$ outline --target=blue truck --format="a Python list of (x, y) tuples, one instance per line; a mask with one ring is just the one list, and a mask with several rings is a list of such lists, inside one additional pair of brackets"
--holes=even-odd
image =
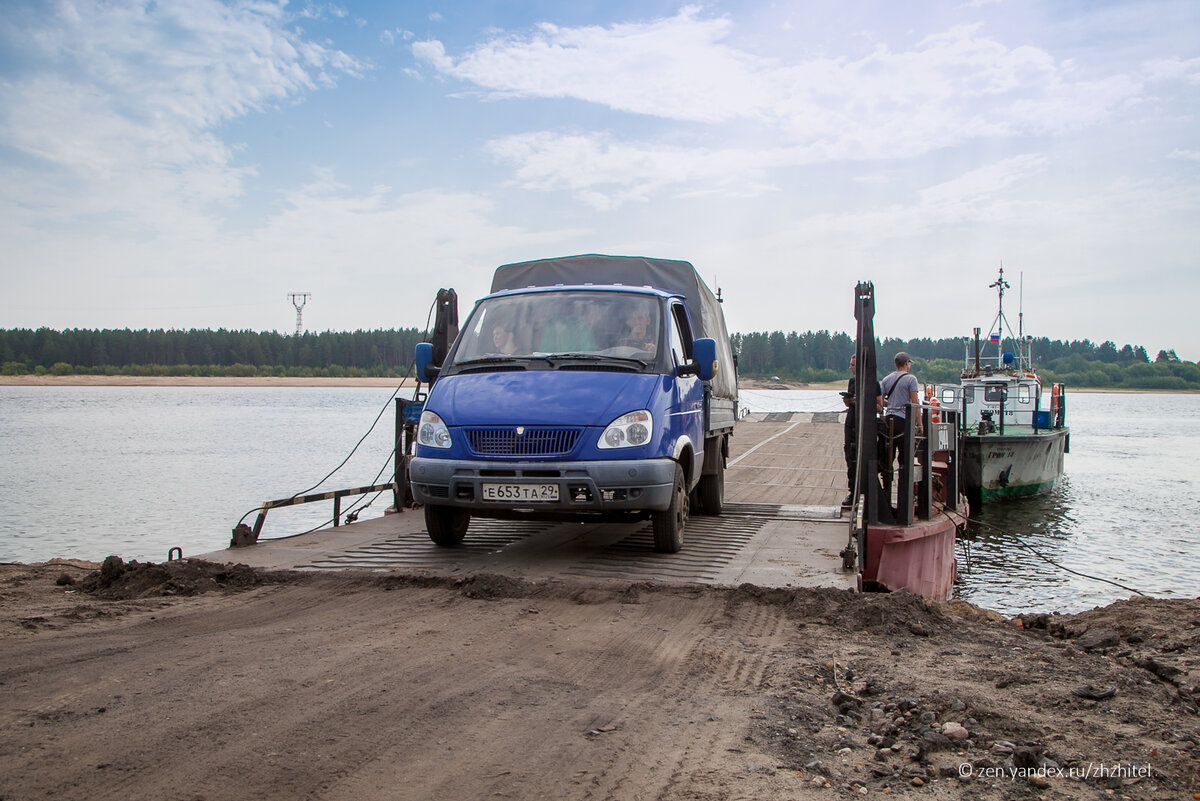
[(617, 521), (651, 520), (655, 550), (675, 553), (682, 548), (687, 518), (694, 505), (707, 514), (721, 514), (724, 502), (724, 472), (738, 411), (736, 366), (719, 301), (687, 261), (620, 256), (584, 255), (503, 265), (495, 273), (490, 294), (479, 300), (438, 365), (430, 342), (416, 346), (418, 380), (431, 385), (416, 430), (416, 451), (408, 470), (413, 499), (423, 506), (428, 535), (438, 545), (453, 546), (464, 540), (471, 517)]

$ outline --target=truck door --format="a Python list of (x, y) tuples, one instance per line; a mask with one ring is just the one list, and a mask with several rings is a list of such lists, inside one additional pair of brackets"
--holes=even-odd
[(703, 462), (704, 429), (703, 384), (694, 374), (680, 375), (679, 368), (691, 362), (693, 337), (686, 307), (681, 302), (671, 301), (668, 318), (671, 365), (674, 375), (669, 427), (677, 443), (686, 439), (691, 445), (693, 463), (685, 466), (693, 484), (700, 475)]

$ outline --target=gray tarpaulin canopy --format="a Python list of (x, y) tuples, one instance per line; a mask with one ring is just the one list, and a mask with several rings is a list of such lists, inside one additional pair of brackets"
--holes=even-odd
[(574, 285), (588, 284), (603, 285), (619, 284), (636, 287), (649, 286), (685, 297), (692, 314), (693, 323), (699, 330), (693, 332), (696, 336), (709, 337), (716, 341), (720, 367), (712, 382), (713, 394), (719, 397), (737, 398), (736, 370), (720, 303), (702, 280), (692, 264), (686, 261), (649, 258), (589, 254), (501, 265), (496, 271), (491, 286), (491, 292), (535, 286)]

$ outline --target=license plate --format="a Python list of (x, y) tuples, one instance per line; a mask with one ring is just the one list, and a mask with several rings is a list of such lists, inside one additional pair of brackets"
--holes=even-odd
[(486, 484), (482, 485), (483, 499), (487, 501), (555, 502), (559, 500), (558, 484)]

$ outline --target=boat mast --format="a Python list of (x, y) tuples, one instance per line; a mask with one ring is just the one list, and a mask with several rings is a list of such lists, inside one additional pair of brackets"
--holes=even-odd
[(993, 332), (998, 334), (996, 364), (997, 369), (1003, 369), (1003, 346), (1004, 330), (1007, 324), (1003, 311), (1003, 298), (1005, 290), (1011, 287), (1003, 277), (1003, 268), (1002, 263), (999, 269), (999, 278), (988, 287), (998, 290), (998, 315), (989, 332), (989, 341)]

